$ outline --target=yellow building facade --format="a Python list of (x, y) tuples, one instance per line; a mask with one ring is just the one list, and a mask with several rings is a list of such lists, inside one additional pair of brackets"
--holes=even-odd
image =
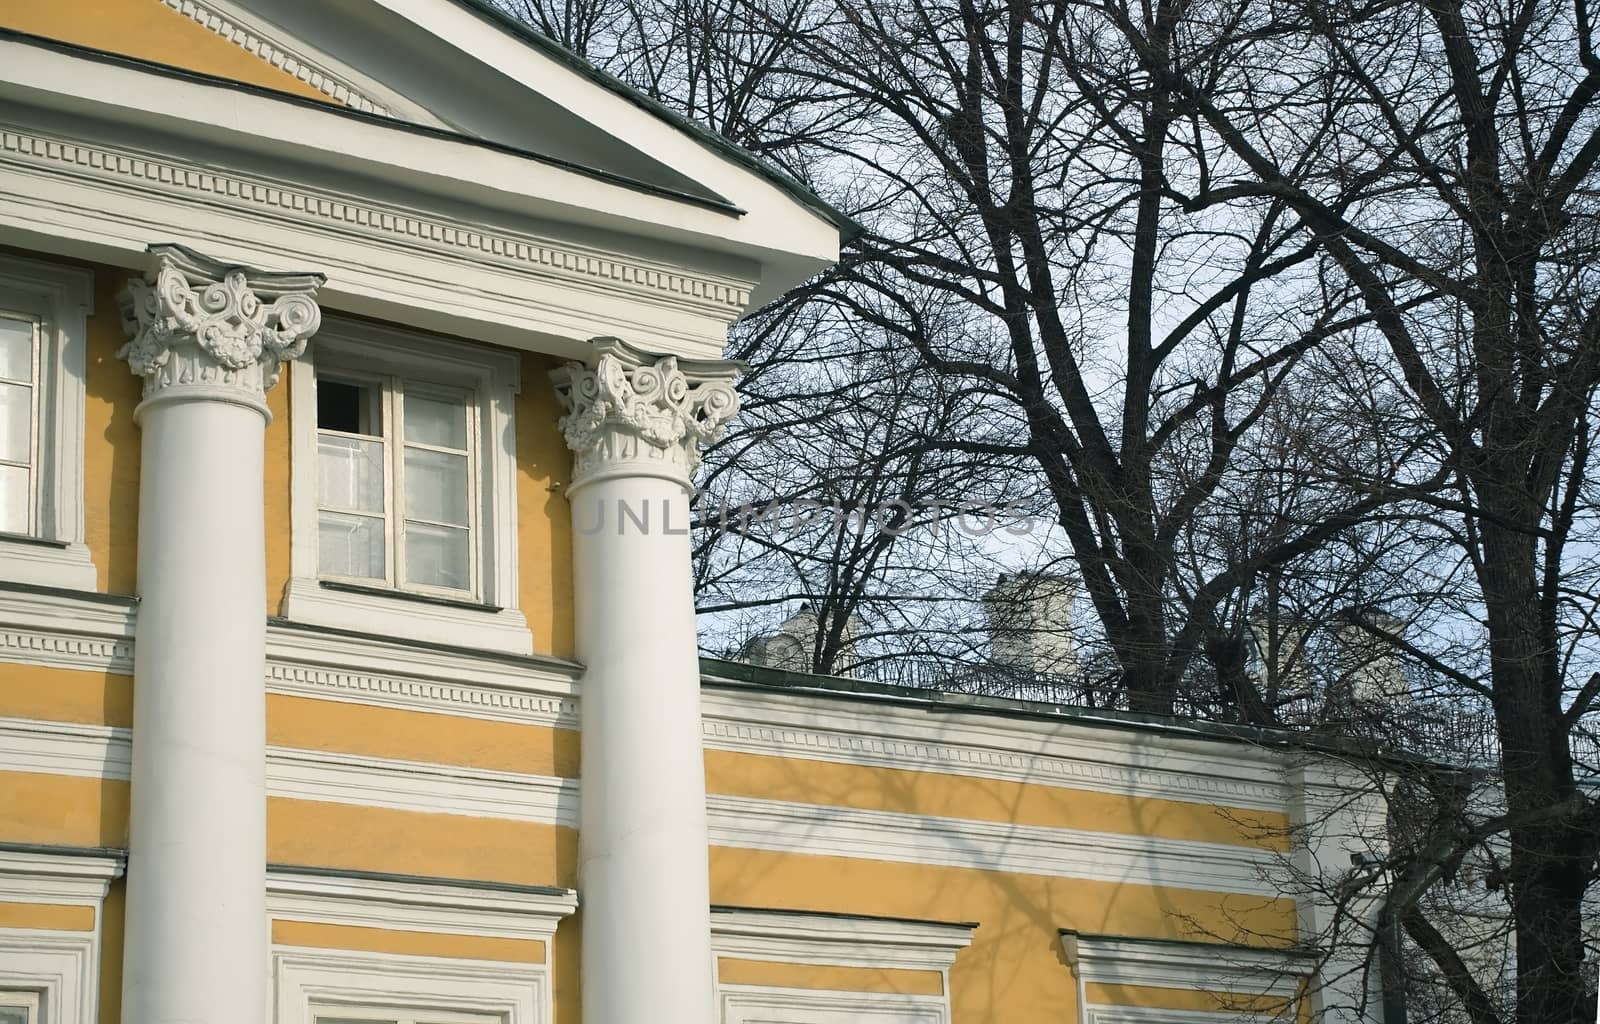
[[(354, 0), (341, 6), (253, 0), (67, 0), (0, 8), (0, 487), (0, 1020), (22, 1024), (218, 1024), (231, 1021), (622, 1024), (635, 1021), (1196, 1024), (1253, 1019), (1373, 1019), (1331, 1012), (1308, 939), (1329, 909), (1288, 894), (1287, 871), (1347, 869), (1360, 827), (1340, 825), (1338, 768), (1218, 733), (1031, 705), (887, 689), (695, 660), (685, 543), (664, 538), (702, 441), (730, 417), (733, 369), (717, 362), (727, 324), (832, 262), (848, 224), (787, 180), (617, 87), (469, 0)], [(581, 492), (618, 512), (602, 531), (574, 530)], [(633, 502), (661, 517), (630, 539), (620, 513)]]

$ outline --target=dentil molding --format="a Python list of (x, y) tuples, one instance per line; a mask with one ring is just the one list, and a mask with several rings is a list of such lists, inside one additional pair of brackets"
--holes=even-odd
[(725, 361), (680, 360), (673, 356), (654, 357), (616, 338), (602, 338), (593, 342), (598, 357), (593, 368), (575, 362), (553, 371), (552, 378), (565, 412), (559, 423), (569, 448), (575, 453), (572, 492), (584, 483), (615, 473), (666, 476), (687, 486), (700, 462), (700, 447), (718, 439), (740, 406), (733, 385), (739, 364)]
[(299, 357), (322, 320), (314, 295), (324, 280), (321, 274), (270, 272), (223, 263), (173, 243), (150, 246), (156, 265), (143, 280), (134, 279), (120, 298), (124, 327), (132, 339), (117, 353), (144, 382), (144, 403), (182, 397), (207, 397), (250, 404), (266, 415), (265, 393), (277, 383), (283, 362)]

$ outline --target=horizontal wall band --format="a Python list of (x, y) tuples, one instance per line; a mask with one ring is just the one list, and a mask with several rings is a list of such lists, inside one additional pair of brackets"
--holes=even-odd
[[(1272, 896), (1282, 891), (1270, 878), (1280, 859), (1268, 851), (1224, 844), (855, 809), (709, 794), (710, 843), (717, 846), (1086, 879), (1114, 883)], [(271, 746), (267, 766), (267, 794), (292, 799), (577, 827), (579, 790), (575, 780)], [(129, 773), (130, 731), (110, 727), (0, 718), (0, 770), (126, 779)]]

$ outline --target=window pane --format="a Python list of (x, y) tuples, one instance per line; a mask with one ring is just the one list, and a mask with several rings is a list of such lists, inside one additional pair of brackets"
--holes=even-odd
[(0, 531), (21, 534), (30, 533), (30, 512), (32, 501), (29, 470), (21, 467), (0, 465)]
[(470, 524), (469, 511), (471, 496), (468, 483), (468, 462), (466, 456), (407, 447), (404, 454), (405, 492), (405, 513), (407, 517), (466, 526)]
[(29, 1024), (30, 1018), (29, 1009), (21, 1006), (0, 1005), (0, 1024)]
[(320, 512), (319, 517), (319, 569), (320, 573), (382, 581), (385, 577), (385, 519)]
[(379, 389), (375, 385), (355, 383), (326, 378), (317, 380), (317, 424), (320, 429), (376, 436), (382, 436), (382, 419)]
[(452, 402), (407, 393), (404, 400), (405, 441), (466, 450), (466, 408), (462, 402)]
[(384, 447), (381, 442), (319, 434), (319, 504), (326, 507), (381, 514), (384, 509)]
[(31, 461), (32, 424), (33, 414), (32, 406), (33, 388), (25, 385), (0, 383), (0, 459), (25, 463)]
[(17, 381), (31, 381), (33, 377), (33, 357), (34, 325), (33, 321), (0, 316), (0, 378)]
[(405, 555), (407, 583), (463, 590), (470, 590), (469, 531), (465, 530), (407, 522), (405, 529), (406, 542)]

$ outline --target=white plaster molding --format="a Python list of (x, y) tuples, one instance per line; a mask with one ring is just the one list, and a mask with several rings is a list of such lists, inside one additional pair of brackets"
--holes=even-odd
[(143, 280), (133, 279), (121, 299), (124, 327), (131, 339), (117, 354), (143, 382), (143, 401), (135, 416), (152, 403), (198, 396), (246, 404), (268, 416), (264, 396), (278, 381), (281, 364), (299, 357), (320, 325), (321, 313), (314, 296), (324, 279), (321, 274), (268, 272), (219, 261), (177, 245), (162, 244), (149, 247), (155, 264)]
[[(1085, 1024), (1250, 1024), (1261, 1020), (1263, 1016), (1239, 1011), (1201, 1011), (1101, 1005), (1090, 1005), (1085, 1008)], [(1279, 1016), (1273, 1015), (1269, 1019), (1280, 1020)]]
[(789, 989), (746, 986), (722, 986), (720, 990), (721, 1024), (907, 1024), (947, 1024), (950, 1018), (946, 996)]
[(32, 316), (40, 326), (35, 385), (37, 392), (34, 523), (30, 539), (0, 537), (0, 579), (36, 585), (90, 591), (97, 587), (96, 571), (84, 541), (83, 483), (84, 465), (84, 418), (87, 348), (87, 317), (93, 313), (93, 275), (85, 269), (0, 254), (0, 309)]
[(94, 1024), (97, 1018), (98, 955), (98, 932), (64, 932), (27, 929), (0, 929), (0, 988), (37, 992), (42, 995), (42, 1024)]
[(574, 362), (551, 373), (565, 413), (559, 422), (567, 444), (575, 455), (570, 498), (584, 485), (612, 475), (664, 476), (687, 487), (701, 462), (700, 447), (718, 439), (738, 409), (738, 398), (732, 382), (738, 371), (737, 364), (724, 361), (679, 361), (675, 356), (655, 357), (616, 338), (596, 339), (597, 360), (593, 369)]
[(712, 908), (712, 943), (715, 956), (752, 960), (872, 968), (887, 968), (947, 972), (960, 950), (971, 944), (975, 925), (734, 908)]
[(272, 950), (272, 978), (275, 1009), (270, 1019), (276, 1024), (302, 1024), (315, 1018), (311, 1007), (321, 1004), (443, 1009), (500, 1015), (506, 1024), (546, 1024), (551, 1018), (550, 966), (544, 965), (276, 946)]
[(1215, 993), (1240, 998), (1267, 997), (1294, 999), (1315, 961), (1292, 951), (1205, 943), (1066, 933), (1061, 936), (1064, 953), (1077, 978), (1085, 984), (1145, 986)]
[(64, 853), (41, 849), (0, 848), (0, 902), (62, 904), (101, 907), (111, 881), (123, 874), (124, 866), (122, 858), (97, 854)]
[[(308, 355), (291, 366), (291, 575), (284, 610), (289, 619), (377, 635), (392, 635), (483, 650), (530, 655), (534, 642), (519, 604), (514, 403), (520, 388), (520, 356), (515, 352), (341, 318), (329, 318)], [(413, 600), (399, 594), (326, 589), (319, 584), (317, 487), (319, 463), (315, 400), (317, 373), (339, 367), (397, 376), (422, 382), (464, 387), (475, 395), (473, 441), (479, 493), (474, 552), (483, 607), (465, 607)]]
[[(708, 794), (711, 845), (809, 855), (843, 857), (1261, 896), (1281, 896), (1284, 887), (1272, 878), (1281, 865), (1281, 855), (1257, 848), (1114, 833), (1040, 827)], [(268, 793), (275, 796), (442, 814), (578, 826), (578, 780), (273, 746), (267, 754)], [(21, 719), (0, 719), (0, 769), (111, 778), (127, 778), (128, 730)]]
[(292, 52), (282, 44), (266, 39), (259, 28), (246, 25), (240, 15), (215, 3), (202, 3), (197, 0), (162, 0), (168, 7), (338, 102), (354, 109), (389, 117), (390, 109), (364, 93), (350, 81), (300, 53)]
[(578, 895), (571, 890), (545, 891), (499, 887), (482, 888), (412, 879), (339, 876), (269, 866), (267, 886), (269, 912), (273, 918), (324, 924), (550, 942), (560, 921), (574, 911)]
[(84, 178), (147, 194), (188, 207), (197, 202), (272, 218), (299, 231), (331, 232), (368, 247), (375, 245), (446, 255), (452, 260), (494, 266), (549, 280), (564, 289), (604, 295), (622, 292), (664, 308), (692, 310), (727, 324), (743, 313), (750, 300), (750, 284), (729, 277), (700, 273), (665, 262), (506, 228), (489, 228), (465, 219), (211, 164), (204, 164), (15, 124), (0, 124), (0, 162), (76, 178)]

